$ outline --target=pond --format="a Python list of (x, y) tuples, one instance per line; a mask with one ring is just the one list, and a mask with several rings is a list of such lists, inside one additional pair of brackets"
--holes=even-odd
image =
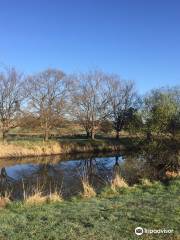
[(105, 186), (111, 183), (114, 175), (118, 173), (130, 185), (140, 183), (142, 179), (147, 178), (151, 180), (156, 180), (167, 181), (168, 179), (166, 173), (172, 171), (178, 171), (179, 165), (179, 154), (174, 151), (155, 151), (151, 152), (147, 151), (128, 152), (124, 152), (113, 154), (95, 154), (66, 155), (34, 158), (25, 158), (18, 159), (0, 160), (0, 192), (1, 196), (8, 194), (13, 199), (23, 199), (24, 194), (29, 195), (33, 194), (37, 190), (45, 194), (56, 191), (61, 193), (61, 195), (65, 198), (80, 194), (82, 191), (82, 181), (88, 181), (96, 190), (98, 192)]

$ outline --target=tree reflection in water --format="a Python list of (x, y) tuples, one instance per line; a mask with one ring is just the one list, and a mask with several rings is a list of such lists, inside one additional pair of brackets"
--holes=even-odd
[[(43, 158), (43, 163), (35, 164), (30, 163), (26, 164), (18, 164), (14, 166), (9, 166), (1, 168), (0, 175), (0, 195), (10, 194), (12, 199), (22, 199), (24, 188), (28, 195), (32, 194), (34, 190), (38, 188), (44, 194), (48, 194), (51, 192), (56, 191), (60, 192), (65, 198), (70, 196), (79, 194), (82, 190), (82, 179), (87, 180), (94, 188), (98, 192), (101, 188), (110, 183), (113, 178), (117, 175), (119, 175), (123, 177), (129, 185), (140, 182), (143, 177), (152, 180), (159, 180), (166, 181), (169, 179), (170, 173), (179, 173), (179, 165), (180, 157), (178, 149), (172, 149), (162, 144), (157, 144), (153, 143), (143, 147), (143, 149), (136, 152), (124, 152), (121, 154), (102, 156), (96, 156), (92, 155), (86, 156), (70, 157), (68, 158), (74, 160), (64, 161), (54, 160), (54, 158)], [(13, 178), (12, 173), (16, 176), (19, 178)]]

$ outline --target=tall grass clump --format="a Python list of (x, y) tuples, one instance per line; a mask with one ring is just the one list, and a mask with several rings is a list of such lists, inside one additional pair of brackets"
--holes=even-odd
[(0, 197), (0, 208), (3, 208), (7, 206), (10, 202), (10, 201), (9, 197), (5, 196), (6, 197)]
[(58, 191), (56, 189), (52, 192), (50, 187), (50, 191), (49, 194), (44, 194), (43, 191), (43, 186), (44, 185), (40, 186), (38, 181), (37, 180), (37, 185), (29, 195), (27, 193), (24, 186), (24, 182), (22, 182), (23, 186), (23, 192), (24, 200), (25, 204), (31, 204), (29, 205), (39, 204), (55, 202), (62, 202), (63, 199), (60, 192), (58, 194)]
[(113, 179), (112, 178), (111, 185), (111, 189), (115, 191), (119, 188), (127, 188), (128, 186), (128, 185), (124, 179), (118, 174), (117, 173)]
[(51, 193), (48, 195), (43, 195), (43, 193), (39, 191), (40, 192), (36, 191), (35, 193), (29, 196), (25, 199), (25, 204), (36, 205), (36, 204), (53, 203), (58, 202), (62, 202), (63, 198), (62, 198), (61, 194), (60, 194), (57, 192)]
[(36, 204), (40, 204), (48, 202), (47, 201), (47, 197), (42, 195), (42, 193), (40, 192), (35, 192), (34, 194), (29, 196), (25, 199), (25, 203), (28, 204), (32, 205)]
[(61, 193), (59, 193), (56, 191), (52, 193), (50, 192), (49, 196), (47, 196), (47, 202), (55, 202), (53, 203), (58, 202), (62, 202), (63, 200)]
[(97, 196), (96, 195), (96, 193), (92, 185), (89, 185), (91, 184), (87, 181), (82, 180), (83, 191), (82, 196), (85, 198), (89, 198)]
[(96, 196), (96, 192), (94, 188), (90, 183), (88, 174), (86, 169), (83, 169), (82, 174), (81, 181), (83, 189), (83, 193), (82, 191), (81, 196), (84, 198), (89, 198), (94, 197)]

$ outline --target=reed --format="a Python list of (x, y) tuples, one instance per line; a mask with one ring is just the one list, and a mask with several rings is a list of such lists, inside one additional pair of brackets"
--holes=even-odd
[(43, 195), (43, 193), (39, 191), (40, 192), (36, 191), (35, 193), (29, 196), (25, 199), (25, 204), (33, 205), (40, 204), (48, 203), (57, 202), (62, 202), (63, 200), (62, 196), (57, 192), (52, 193), (48, 195)]
[(47, 202), (47, 197), (42, 195), (42, 194), (41, 192), (37, 192), (32, 195), (27, 197), (25, 201), (26, 204), (34, 205), (35, 204), (42, 204)]
[(9, 157), (15, 157), (32, 156), (40, 156), (45, 155), (60, 154), (61, 152), (61, 146), (57, 143), (46, 143), (40, 142), (42, 143), (31, 144), (27, 142), (26, 143), (21, 145), (17, 144), (0, 144), (0, 150), (1, 148), (0, 154), (0, 158)]
[(56, 141), (50, 141), (46, 142), (40, 141), (15, 141), (11, 143), (5, 143), (7, 144), (0, 143), (0, 158), (25, 157), (30, 156), (44, 156), (60, 154), (76, 153), (95, 152), (99, 152), (118, 151), (124, 147), (120, 144), (115, 144), (112, 142), (108, 142), (101, 140), (96, 140), (92, 141), (88, 140), (83, 140), (81, 141), (77, 141), (73, 142), (69, 141), (60, 142)]
[(117, 190), (115, 189), (122, 188), (127, 188), (128, 186), (128, 185), (124, 179), (120, 176), (118, 175), (120, 174), (116, 174), (112, 181), (111, 182), (111, 189), (115, 191)]
[(80, 195), (84, 198), (89, 198), (97, 196), (96, 195), (96, 193), (92, 185), (90, 185), (88, 181), (84, 181), (83, 179), (82, 183), (83, 189), (83, 193)]
[(63, 199), (60, 190), (59, 193), (57, 189), (57, 185), (54, 189), (52, 193), (51, 188), (51, 183), (50, 185), (50, 189), (49, 194), (45, 194), (43, 190), (44, 188), (44, 183), (40, 183), (39, 179), (37, 179), (36, 186), (31, 190), (29, 194), (26, 192), (28, 192), (26, 188), (25, 187), (24, 181), (22, 179), (22, 183), (23, 195), (25, 204), (31, 204), (29, 205), (40, 204), (54, 202), (62, 202)]
[(47, 196), (47, 202), (62, 202), (63, 200), (61, 193), (59, 193), (56, 191), (54, 192), (49, 194), (49, 196)]

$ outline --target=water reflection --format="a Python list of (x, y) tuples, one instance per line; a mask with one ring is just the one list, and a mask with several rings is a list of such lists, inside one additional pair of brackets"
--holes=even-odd
[[(102, 156), (104, 155), (86, 155), (53, 157), (48, 157), (19, 160), (11, 160), (11, 162), (7, 162), (2, 166), (1, 162), (0, 183), (0, 193), (2, 197), (9, 193), (13, 199), (22, 199), (25, 190), (27, 195), (30, 195), (37, 189), (45, 194), (55, 191), (60, 191), (64, 198), (78, 194), (82, 191), (82, 180), (87, 181), (98, 191), (104, 186), (112, 181), (112, 180), (116, 175), (120, 175), (131, 185), (135, 183), (139, 183), (142, 178), (147, 178), (153, 180), (167, 180), (167, 171), (172, 172), (179, 172), (179, 161), (180, 159), (178, 150), (161, 149), (156, 147), (148, 146), (148, 147), (136, 152), (126, 152), (119, 154)], [(61, 161), (63, 157), (65, 161)]]

